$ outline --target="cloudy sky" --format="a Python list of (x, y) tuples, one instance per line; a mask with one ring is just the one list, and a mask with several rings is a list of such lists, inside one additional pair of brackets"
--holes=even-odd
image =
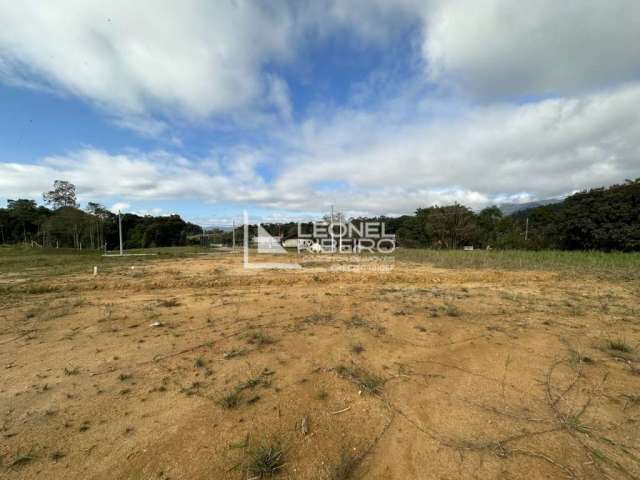
[(506, 0), (317, 0), (309, 1), (173, 0), (61, 0), (56, 2), (0, 0), (0, 200), (21, 197), (39, 199), (56, 178), (77, 184), (80, 202), (94, 201), (135, 212), (178, 213), (201, 223), (223, 223), (238, 217), (245, 206), (261, 217), (284, 218), (317, 214), (332, 205), (351, 213), (396, 214), (412, 212), (418, 206), (459, 202), (478, 208), (492, 203), (519, 202), (560, 196), (577, 190), (640, 177), (640, 3), (636, 0), (541, 0), (529, 3)]

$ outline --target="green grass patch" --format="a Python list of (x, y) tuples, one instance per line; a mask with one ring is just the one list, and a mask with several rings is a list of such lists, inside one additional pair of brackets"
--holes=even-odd
[(552, 271), (575, 276), (587, 275), (622, 280), (640, 280), (640, 253), (632, 253), (589, 251), (570, 251), (548, 250), (536, 251), (514, 250), (476, 250), (472, 251), (454, 250), (416, 249), (400, 248), (393, 254), (396, 260), (402, 262), (428, 263), (439, 268), (489, 269), (510, 270)]
[(0, 274), (25, 275), (31, 277), (43, 277), (82, 273), (92, 273), (94, 265), (98, 266), (99, 272), (109, 271), (114, 268), (119, 268), (123, 265), (129, 266), (143, 264), (167, 258), (195, 256), (203, 252), (214, 253), (215, 249), (204, 249), (200, 247), (172, 247), (126, 250), (129, 254), (152, 253), (156, 255), (142, 256), (117, 256), (117, 252), (110, 252), (110, 256), (104, 257), (102, 251), (93, 250), (61, 249), (50, 248), (46, 249), (21, 246), (0, 246)]

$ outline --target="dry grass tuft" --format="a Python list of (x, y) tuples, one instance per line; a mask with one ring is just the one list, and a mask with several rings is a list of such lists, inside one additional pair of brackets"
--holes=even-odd
[(384, 379), (374, 374), (359, 366), (350, 366), (340, 365), (335, 368), (335, 371), (342, 377), (348, 379), (358, 385), (365, 393), (372, 394), (377, 394), (381, 393), (384, 383)]

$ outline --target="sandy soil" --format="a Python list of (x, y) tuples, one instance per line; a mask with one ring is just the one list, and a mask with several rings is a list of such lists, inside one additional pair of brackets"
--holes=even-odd
[(155, 262), (131, 269), (125, 261), (111, 272), (35, 280), (12, 277), (10, 281), (23, 289), (0, 299), (0, 477), (11, 479), (236, 479), (261, 478), (250, 463), (260, 445), (277, 445), (276, 478), (307, 479), (640, 478), (640, 313), (638, 284), (568, 279), (556, 273), (446, 270), (398, 262), (391, 273), (333, 273), (311, 261), (300, 271), (245, 271), (238, 256), (222, 255)]

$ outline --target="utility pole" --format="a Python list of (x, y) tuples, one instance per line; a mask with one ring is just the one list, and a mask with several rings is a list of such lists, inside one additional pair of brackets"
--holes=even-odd
[(118, 215), (119, 235), (120, 256), (123, 256), (123, 245), (122, 228), (121, 213), (122, 212), (118, 211)]
[(525, 241), (527, 241), (528, 237), (529, 219), (530, 218), (526, 217), (525, 235)]

